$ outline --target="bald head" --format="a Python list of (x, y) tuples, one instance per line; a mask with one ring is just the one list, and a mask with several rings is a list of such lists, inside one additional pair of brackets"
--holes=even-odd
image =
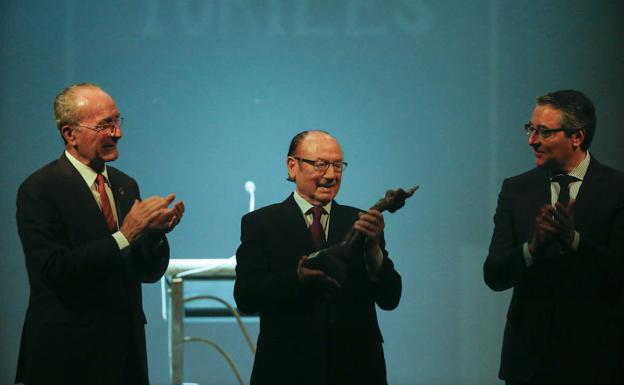
[(303, 131), (295, 135), (291, 141), (288, 152), (288, 156), (292, 156), (295, 155), (301, 143), (309, 136), (314, 140), (324, 136), (324, 137), (328, 137), (332, 139), (338, 143), (336, 139), (332, 135), (325, 131), (321, 130), (310, 130), (306, 131)]

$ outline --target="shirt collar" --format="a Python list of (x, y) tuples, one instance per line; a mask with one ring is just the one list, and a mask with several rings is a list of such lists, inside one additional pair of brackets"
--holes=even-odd
[[(295, 201), (303, 214), (306, 215), (308, 211), (309, 210), (314, 206), (307, 201), (295, 190), (293, 196)], [(332, 202), (332, 200), (325, 205), (322, 206), (327, 214), (329, 214), (331, 210)]]
[(568, 175), (573, 176), (582, 181), (584, 178), (588, 169), (591, 157), (589, 151), (587, 151), (585, 158), (575, 167), (568, 173)]
[[(582, 181), (584, 178), (588, 169), (591, 158), (589, 151), (587, 151), (585, 158), (576, 166), (569, 172), (566, 174), (577, 178), (577, 181)], [(553, 179), (554, 175), (551, 175), (551, 182)]]
[[(97, 173), (93, 169), (81, 162), (72, 155), (67, 151), (65, 151), (65, 155), (73, 166), (74, 166), (86, 183), (89, 188), (94, 184), (97, 177)], [(102, 173), (106, 179), (107, 183), (109, 183), (108, 181), (107, 168), (104, 164), (104, 169)]]

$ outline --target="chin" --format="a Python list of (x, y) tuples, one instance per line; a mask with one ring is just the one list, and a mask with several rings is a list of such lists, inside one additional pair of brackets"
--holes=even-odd
[(115, 151), (104, 155), (101, 159), (105, 162), (109, 162), (117, 160), (119, 156), (118, 152), (115, 149)]
[(543, 167), (547, 165), (548, 161), (548, 160), (542, 157), (535, 156), (535, 165), (538, 167)]
[(328, 203), (333, 200), (336, 196), (336, 194), (327, 194), (322, 197), (323, 198), (322, 200), (326, 202), (324, 203)]
[(323, 205), (324, 205), (332, 201), (335, 196), (334, 194), (319, 194), (314, 197), (314, 199)]

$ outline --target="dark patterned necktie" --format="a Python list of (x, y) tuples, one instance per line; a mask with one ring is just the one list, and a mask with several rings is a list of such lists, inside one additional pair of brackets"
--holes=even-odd
[(322, 215), (325, 211), (322, 206), (313, 206), (308, 212), (312, 212), (313, 219), (311, 224), (309, 228), (311, 233), (312, 240), (316, 250), (320, 250), (324, 247), (325, 243), (325, 233), (322, 225), (320, 220)]
[(112, 209), (105, 186), (107, 181), (103, 175), (98, 173), (97, 176), (98, 193), (99, 193), (102, 211), (105, 220), (108, 228), (111, 232), (117, 231), (117, 226), (113, 214)]
[(570, 199), (569, 186), (572, 182), (579, 180), (579, 179), (573, 176), (565, 174), (560, 174), (553, 177), (553, 180), (559, 183), (560, 186), (560, 190), (557, 202), (561, 203), (563, 206), (567, 206)]

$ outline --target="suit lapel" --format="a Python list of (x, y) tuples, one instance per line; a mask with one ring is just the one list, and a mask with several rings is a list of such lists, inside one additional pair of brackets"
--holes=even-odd
[(601, 191), (605, 191), (604, 186), (604, 168), (595, 158), (591, 158), (587, 172), (577, 195), (574, 210), (575, 219), (578, 224), (587, 214), (591, 207), (595, 207), (597, 200), (599, 200)]
[(353, 218), (346, 214), (344, 207), (340, 205), (335, 201), (332, 204), (329, 227), (328, 241), (327, 244), (328, 246), (335, 245), (341, 242), (346, 233), (349, 231), (353, 224)]
[(101, 233), (110, 233), (100, 209), (91, 191), (78, 171), (63, 154), (58, 163), (61, 176), (66, 179), (65, 185), (67, 190), (64, 195), (75, 211), (81, 213), (81, 218), (84, 218), (84, 223), (87, 228), (94, 228)]
[(535, 218), (539, 209), (543, 206), (550, 203), (550, 182), (547, 171), (543, 169), (536, 168), (533, 173), (528, 176), (529, 179), (514, 189), (513, 198), (514, 205), (513, 210), (515, 216), (516, 214), (519, 221), (516, 227), (519, 241), (529, 240), (533, 232), (535, 224)]
[(289, 235), (289, 241), (299, 243), (302, 249), (306, 253), (314, 249), (311, 235), (304, 218), (299, 207), (294, 199), (293, 194), (291, 194), (286, 200), (282, 202), (282, 208), (281, 212), (283, 217), (277, 220), (285, 225), (284, 233)]
[(134, 202), (135, 197), (130, 195), (128, 192), (128, 186), (124, 185), (116, 169), (112, 167), (107, 168), (108, 171), (109, 181), (115, 202), (115, 206), (116, 208), (118, 221), (120, 226), (132, 206)]
[(527, 210), (527, 214), (533, 218), (537, 211), (537, 209), (551, 202), (550, 185), (550, 180), (547, 171), (543, 169), (537, 168), (529, 181), (518, 192), (521, 196), (519, 200), (520, 202), (524, 202), (528, 205)]
[(66, 180), (65, 186), (68, 190), (64, 195), (70, 197), (68, 202), (75, 207), (76, 211), (81, 213), (80, 217), (83, 219), (83, 226), (96, 230), (98, 234), (110, 234), (106, 221), (91, 191), (78, 171), (71, 163), (63, 153), (58, 163), (61, 176)]
[(536, 197), (535, 197), (537, 205), (540, 207), (546, 204), (551, 204), (551, 182), (549, 174), (545, 169), (539, 168), (536, 177), (536, 182), (539, 186), (536, 192)]

